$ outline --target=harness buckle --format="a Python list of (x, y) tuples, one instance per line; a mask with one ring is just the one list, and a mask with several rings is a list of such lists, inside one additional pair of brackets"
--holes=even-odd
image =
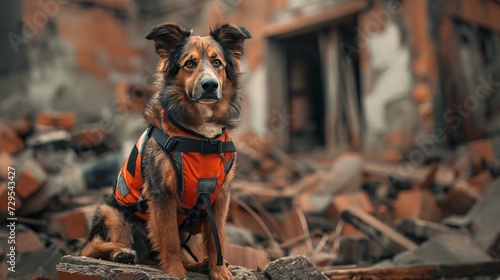
[(178, 141), (177, 139), (171, 137), (169, 138), (168, 139), (164, 145), (164, 147), (168, 152), (169, 150), (169, 152), (173, 150)]
[(203, 154), (220, 154), (222, 151), (222, 141), (218, 140), (205, 140), (201, 142), (201, 149), (200, 153)]

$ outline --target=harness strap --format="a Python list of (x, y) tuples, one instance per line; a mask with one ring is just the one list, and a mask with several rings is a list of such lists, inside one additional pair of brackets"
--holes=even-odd
[(181, 242), (181, 247), (186, 250), (191, 257), (192, 257), (195, 262), (199, 262), (198, 258), (196, 256), (192, 251), (190, 248), (186, 243), (187, 243), (187, 240), (185, 244), (184, 241), (182, 244)]
[(148, 207), (147, 200), (146, 200), (141, 197), (136, 203), (129, 205), (125, 206), (121, 206), (123, 207), (129, 211), (132, 212), (146, 213), (148, 209)]
[(203, 154), (218, 154), (222, 152), (232, 152), (236, 151), (234, 143), (231, 141), (224, 142), (219, 140), (199, 139), (195, 139), (180, 137), (170, 137), (159, 129), (153, 126), (152, 136), (160, 146), (163, 149), (169, 152), (173, 151), (186, 152), (197, 152)]
[(214, 217), (211, 204), (210, 203), (210, 199), (209, 194), (200, 194), (200, 198), (202, 199), (204, 205), (205, 205), (208, 217), (210, 223), (215, 244), (217, 253), (217, 266), (222, 266), (223, 264), (223, 258), (221, 250), (221, 246), (218, 231), (216, 226)]

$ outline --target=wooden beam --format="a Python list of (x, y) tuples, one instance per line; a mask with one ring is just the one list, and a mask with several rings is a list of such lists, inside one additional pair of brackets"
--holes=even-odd
[(494, 276), (500, 275), (500, 260), (472, 263), (448, 263), (410, 266), (390, 268), (366, 268), (344, 269), (329, 270), (323, 272), (332, 280), (337, 280), (360, 279), (366, 280), (375, 279), (391, 279), (395, 280), (402, 279), (452, 279), (465, 277), (482, 276)]
[(353, 225), (368, 236), (374, 241), (386, 249), (394, 252), (392, 253), (397, 253), (406, 250), (417, 248), (417, 244), (407, 238), (386, 224), (359, 208), (355, 207), (350, 207), (341, 214), (343, 220)]
[(312, 29), (321, 25), (335, 20), (339, 20), (349, 16), (360, 12), (368, 6), (368, 1), (364, 0), (359, 0), (357, 1), (351, 1), (347, 4), (342, 5), (338, 7), (333, 7), (317, 13), (301, 17), (296, 17), (288, 21), (268, 26), (264, 31), (264, 34), (269, 37), (280, 36), (285, 36), (296, 35), (297, 31), (307, 31), (308, 29)]

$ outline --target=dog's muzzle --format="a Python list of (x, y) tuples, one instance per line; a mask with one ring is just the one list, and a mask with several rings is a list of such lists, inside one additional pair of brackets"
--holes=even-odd
[(220, 101), (221, 97), (219, 85), (219, 82), (214, 79), (210, 78), (208, 79), (204, 79), (201, 83), (201, 95), (197, 98), (193, 98), (196, 99), (191, 101), (202, 103), (215, 103), (219, 101)]

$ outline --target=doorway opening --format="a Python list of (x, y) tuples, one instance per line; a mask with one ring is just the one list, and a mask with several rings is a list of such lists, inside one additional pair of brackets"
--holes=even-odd
[(326, 148), (330, 150), (344, 149), (357, 150), (361, 149), (361, 133), (362, 119), (358, 47), (356, 43), (356, 23), (355, 18), (347, 21), (284, 39), (278, 40), (276, 45), (281, 53), (273, 53), (282, 56), (281, 60), (277, 59), (278, 65), (271, 68), (283, 73), (282, 79), (275, 79), (270, 82), (283, 84), (273, 88), (282, 90), (281, 100), (276, 102), (288, 108), (290, 118), (286, 135), (283, 135), (285, 146), (289, 152), (306, 152), (318, 148)]
[(288, 39), (282, 42), (286, 49), (286, 69), (288, 94), (286, 96), (285, 104), (288, 106), (291, 118), (289, 128), (290, 139), (289, 144), (289, 149), (293, 152), (303, 151), (318, 146), (324, 146), (325, 142), (324, 126), (325, 114), (324, 102), (325, 102), (321, 68), (321, 59), (319, 49), (318, 41), (316, 33), (310, 33)]

